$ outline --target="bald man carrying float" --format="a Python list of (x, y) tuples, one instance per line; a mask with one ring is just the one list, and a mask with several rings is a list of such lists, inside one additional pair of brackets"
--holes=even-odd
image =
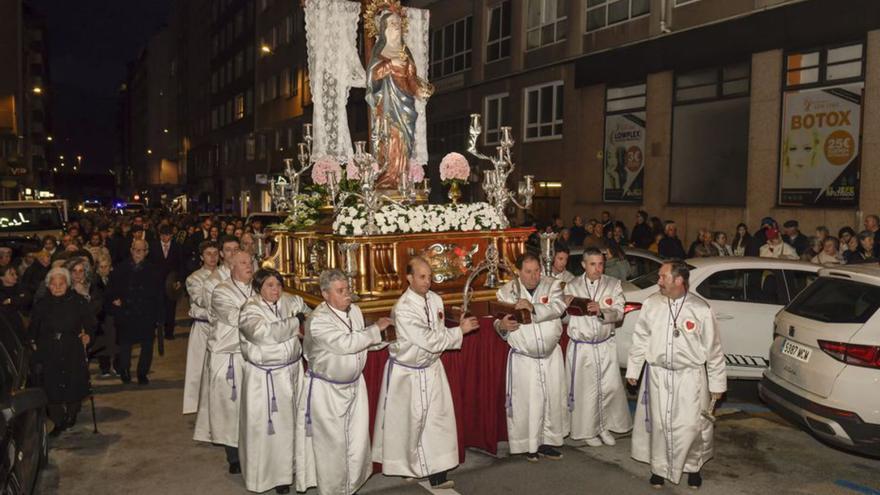
[(431, 488), (452, 488), (455, 484), (446, 478), (447, 472), (458, 465), (457, 427), (451, 394), (444, 367), (440, 359), (443, 351), (461, 348), (463, 336), (480, 327), (475, 317), (463, 318), (459, 327), (446, 328), (442, 297), (430, 290), (432, 275), (430, 265), (423, 257), (412, 258), (407, 267), (407, 279), (409, 287), (394, 306), (392, 313), (398, 339), (389, 346), (389, 357), (380, 394), (374, 433), (373, 461), (382, 463), (384, 475), (418, 478), (429, 477)]

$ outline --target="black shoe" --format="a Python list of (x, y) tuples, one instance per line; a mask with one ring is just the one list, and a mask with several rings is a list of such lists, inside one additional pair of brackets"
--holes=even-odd
[(429, 476), (430, 486), (435, 489), (450, 489), (454, 488), (454, 481), (447, 479), (447, 472), (443, 472), (437, 473)]
[(535, 453), (528, 453), (526, 456), (526, 460), (530, 462), (538, 462), (539, 460), (539, 456), (537, 452)]
[(241, 467), (239, 462), (234, 462), (236, 463), (230, 463), (229, 466), (228, 470), (229, 474), (240, 474), (241, 472)]
[(130, 372), (125, 371), (127, 372), (122, 372), (119, 374), (120, 380), (121, 380), (123, 384), (127, 384), (131, 383), (132, 379), (130, 373)]
[(150, 381), (147, 376), (139, 376), (138, 379), (138, 384), (141, 385), (147, 385), (151, 382)]
[(563, 454), (556, 449), (547, 445), (543, 445), (538, 448), (538, 454), (542, 457), (552, 460), (559, 460), (563, 458)]
[(660, 488), (664, 485), (665, 481), (663, 477), (653, 474), (652, 474), (649, 481), (651, 485), (655, 488)]
[(688, 473), (688, 486), (693, 489), (699, 489), (702, 484), (702, 479), (701, 475), (698, 471), (697, 473)]
[(290, 486), (284, 485), (282, 486), (277, 486), (274, 491), (278, 494), (286, 494), (290, 493)]

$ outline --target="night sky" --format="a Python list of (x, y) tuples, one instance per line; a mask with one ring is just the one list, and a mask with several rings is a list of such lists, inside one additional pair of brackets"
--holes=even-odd
[(113, 164), (114, 153), (117, 147), (116, 115), (118, 90), (125, 77), (127, 63), (134, 60), (152, 35), (166, 23), (172, 0), (25, 0), (40, 14), (46, 16), (49, 56), (50, 81), (48, 86), (52, 94), (52, 133), (57, 154), (74, 156), (78, 154), (83, 156), (83, 169), (92, 172), (106, 172)]

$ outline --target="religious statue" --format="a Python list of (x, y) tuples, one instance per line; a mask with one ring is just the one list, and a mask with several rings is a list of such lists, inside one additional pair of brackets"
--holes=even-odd
[(366, 100), (370, 107), (371, 126), (373, 151), (381, 163), (389, 164), (378, 183), (378, 187), (384, 189), (397, 189), (403, 174), (408, 172), (410, 159), (413, 155), (416, 141), (416, 125), (418, 116), (416, 100), (427, 100), (433, 93), (433, 86), (417, 75), (414, 59), (404, 40), (407, 27), (406, 11), (400, 4), (399, 0), (373, 0), (367, 8), (365, 17), (367, 34), (376, 40), (370, 55), (367, 69)]

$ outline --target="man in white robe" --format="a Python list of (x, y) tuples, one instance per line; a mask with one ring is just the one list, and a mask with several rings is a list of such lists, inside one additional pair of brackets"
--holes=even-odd
[(254, 492), (262, 492), (275, 488), (276, 493), (289, 493), (294, 477), (294, 454), (296, 402), (303, 381), (302, 350), (300, 343), (300, 322), (310, 311), (301, 297), (284, 293), (282, 276), (276, 270), (260, 270), (256, 274), (252, 285), (254, 292), (241, 309), (239, 320), (239, 336), (242, 356), (244, 360), (241, 384), (241, 404), (239, 424), (239, 449), (241, 468), (246, 488)]
[(559, 342), (563, 329), (561, 318), (566, 306), (560, 282), (550, 277), (541, 277), (541, 261), (532, 254), (526, 254), (518, 261), (519, 275), (498, 290), (497, 297), (500, 302), (515, 305), (515, 309), (527, 309), (532, 315), (530, 324), (520, 324), (510, 315), (495, 321), (494, 325), (499, 334), (510, 345), (506, 373), (506, 410), (509, 445), (511, 454), (525, 453), (528, 461), (535, 462), (541, 457), (557, 460), (562, 458), (562, 453), (555, 448), (562, 445), (568, 430), (568, 421), (565, 404), (567, 390), (563, 355)]
[(432, 274), (430, 264), (422, 257), (413, 257), (407, 265), (407, 277), (409, 287), (394, 306), (392, 315), (398, 338), (389, 348), (390, 357), (385, 368), (385, 376), (380, 393), (373, 439), (373, 461), (383, 463), (383, 474), (416, 478), (428, 477), (432, 488), (452, 488), (455, 484), (447, 478), (447, 472), (458, 465), (459, 457), (455, 413), (446, 373), (440, 358), (443, 351), (461, 348), (463, 336), (479, 328), (477, 318), (463, 318), (459, 327), (446, 328), (443, 299), (430, 290)]
[(253, 275), (253, 267), (249, 254), (239, 251), (232, 258), (231, 278), (215, 287), (211, 301), (212, 313), (216, 318), (214, 330), (207, 341), (211, 359), (205, 362), (208, 369), (208, 413), (211, 442), (225, 447), (230, 474), (237, 474), (241, 472), (238, 449), (239, 436), (240, 392), (243, 362), (239, 334), (239, 318), (241, 308), (253, 294), (251, 283)]
[(198, 409), (202, 374), (207, 346), (207, 336), (210, 327), (208, 305), (204, 299), (204, 283), (217, 268), (219, 260), (219, 247), (215, 242), (205, 241), (200, 244), (199, 248), (202, 265), (200, 269), (192, 273), (186, 280), (186, 287), (190, 300), (189, 315), (193, 321), (188, 340), (184, 387), (183, 414), (191, 414), (196, 413)]
[(217, 318), (212, 309), (212, 301), (214, 289), (221, 283), (229, 279), (231, 275), (231, 268), (233, 256), (239, 251), (239, 241), (233, 237), (224, 237), (219, 242), (221, 264), (203, 282), (201, 299), (207, 310), (208, 325), (205, 329), (206, 335), (206, 344), (201, 373), (198, 407), (193, 439), (197, 441), (212, 443), (212, 438), (210, 428), (210, 402), (209, 398), (210, 388), (209, 383), (210, 379), (212, 358), (210, 341), (216, 329)]
[(565, 286), (573, 281), (577, 277), (567, 270), (567, 267), (570, 256), (570, 251), (567, 246), (557, 245), (556, 247), (550, 274), (549, 277), (560, 281), (562, 289), (564, 290)]
[(316, 485), (320, 494), (338, 494), (349, 495), (356, 492), (372, 474), (369, 431), (369, 407), (366, 383), (362, 375), (368, 351), (383, 347), (381, 332), (391, 324), (391, 318), (381, 317), (375, 325), (366, 326), (360, 308), (352, 303), (350, 287), (346, 276), (338, 269), (323, 271), (319, 280), (324, 302), (318, 306), (307, 321), (303, 344), (305, 356), (309, 364), (305, 385), (299, 397), (296, 444), (297, 492), (303, 492)]
[(660, 291), (652, 295), (644, 302), (634, 331), (626, 375), (628, 382), (634, 386), (646, 365), (638, 400), (632, 439), (632, 457), (638, 461), (650, 463), (652, 475), (649, 483), (656, 487), (662, 486), (665, 478), (677, 484), (683, 473), (688, 473), (688, 486), (698, 488), (702, 483), (700, 469), (713, 455), (713, 428), (710, 401), (719, 400), (726, 390), (726, 373), (725, 362), (715, 316), (707, 302), (688, 290), (689, 271), (687, 265), (679, 261), (667, 261), (661, 266), (658, 283)]
[(570, 338), (566, 359), (566, 377), (569, 385), (568, 400), (571, 422), (571, 438), (575, 440), (585, 440), (589, 446), (615, 445), (616, 441), (611, 432), (624, 433), (632, 429), (632, 421), (620, 372), (614, 335), (616, 323), (623, 319), (625, 300), (620, 280), (604, 274), (605, 256), (596, 248), (587, 248), (584, 253), (582, 263), (586, 273), (565, 286), (566, 302), (575, 297), (589, 300), (586, 315), (570, 315), (567, 332)]

